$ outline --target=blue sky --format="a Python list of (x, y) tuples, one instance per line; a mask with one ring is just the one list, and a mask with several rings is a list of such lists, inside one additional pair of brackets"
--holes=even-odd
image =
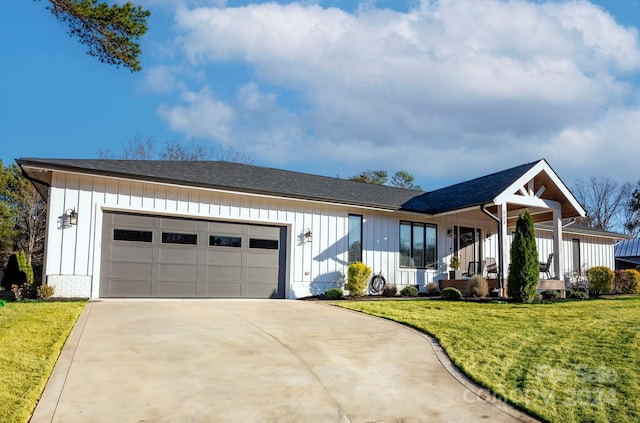
[(253, 156), (255, 164), (344, 178), (367, 169), (408, 170), (427, 190), (545, 157), (567, 184), (592, 176), (607, 176), (619, 181), (637, 182), (640, 145), (638, 141), (640, 53), (640, 5), (638, 1), (558, 1), (492, 0), (394, 1), (390, 0), (262, 2), (213, 0), (205, 1), (150, 0), (134, 1), (152, 11), (148, 32), (142, 41), (142, 72), (134, 73), (106, 65), (85, 54), (85, 48), (70, 37), (46, 8), (47, 1), (7, 1), (0, 16), (0, 158), (6, 164), (19, 157), (97, 158), (101, 149), (117, 150), (137, 135), (159, 140), (198, 139), (219, 146), (230, 145)]

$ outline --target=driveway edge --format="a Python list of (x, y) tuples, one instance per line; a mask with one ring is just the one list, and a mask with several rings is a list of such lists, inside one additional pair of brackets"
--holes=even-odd
[(541, 421), (529, 415), (498, 397), (496, 394), (474, 382), (459, 369), (455, 366), (444, 349), (436, 339), (420, 330), (407, 325), (402, 324), (393, 320), (382, 317), (371, 315), (360, 311), (343, 308), (337, 305), (318, 303), (320, 305), (332, 307), (337, 307), (350, 312), (359, 313), (363, 315), (378, 319), (383, 319), (405, 329), (418, 334), (422, 336), (431, 347), (438, 361), (442, 366), (457, 382), (463, 386), (473, 395), (474, 399), (488, 403), (497, 409), (523, 423), (540, 423)]
[(92, 308), (93, 302), (88, 301), (73, 327), (63, 347), (41, 396), (29, 421), (31, 423), (52, 422), (57, 408), (58, 402), (62, 393), (79, 341)]

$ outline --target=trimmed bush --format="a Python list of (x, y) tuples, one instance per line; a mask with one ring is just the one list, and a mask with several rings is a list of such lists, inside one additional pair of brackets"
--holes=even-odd
[(419, 291), (416, 287), (412, 285), (407, 285), (409, 286), (404, 287), (400, 292), (402, 296), (407, 297), (413, 297), (417, 296)]
[(527, 303), (531, 302), (535, 299), (539, 276), (539, 262), (532, 217), (527, 210), (524, 214), (520, 214), (516, 224), (516, 229), (514, 238), (511, 247), (511, 263), (509, 267), (507, 290), (509, 295), (515, 302)]
[(36, 299), (37, 297), (37, 289), (38, 287), (34, 284), (30, 283), (26, 283), (22, 285), (22, 295), (23, 299)]
[(594, 296), (608, 294), (612, 291), (613, 288), (614, 272), (606, 266), (597, 266), (587, 270), (587, 278), (589, 286), (589, 293)]
[(616, 271), (614, 279), (614, 286), (618, 293), (627, 294), (632, 294), (640, 292), (640, 274), (637, 270), (631, 269)]
[(439, 295), (440, 293), (440, 291), (436, 283), (432, 282), (427, 285), (426, 290), (427, 295), (432, 296)]
[(441, 291), (441, 295), (443, 299), (450, 300), (459, 300), (462, 296), (461, 292), (457, 289), (452, 287), (447, 287), (449, 288), (445, 288)]
[(482, 275), (478, 274), (474, 274), (468, 283), (468, 288), (467, 290), (471, 296), (476, 297), (482, 297), (482, 298), (487, 296), (489, 291), (488, 284), (486, 280)]
[(396, 285), (395, 284), (391, 284), (389, 285), (385, 285), (384, 289), (383, 287), (382, 295), (386, 297), (392, 297), (397, 295), (398, 290)]
[(357, 262), (349, 265), (348, 270), (348, 279), (346, 287), (350, 292), (351, 296), (359, 297), (365, 295), (368, 287), (368, 282), (371, 277), (372, 271), (370, 267), (361, 262)]
[(585, 300), (589, 298), (589, 295), (584, 291), (573, 289), (569, 289), (567, 297), (570, 299), (577, 300)]
[(343, 294), (343, 290), (339, 288), (331, 288), (326, 291), (324, 295), (328, 299), (334, 300), (342, 298)]
[(545, 290), (540, 293), (543, 300), (554, 300), (559, 299), (561, 298), (561, 294), (559, 291), (555, 290)]
[(8, 291), (12, 290), (13, 285), (21, 286), (27, 282), (27, 276), (25, 272), (21, 270), (19, 264), (18, 260), (17, 253), (13, 253), (9, 258), (1, 284), (4, 288)]

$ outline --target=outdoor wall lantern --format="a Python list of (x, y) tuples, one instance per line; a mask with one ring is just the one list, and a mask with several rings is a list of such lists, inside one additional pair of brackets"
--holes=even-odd
[(68, 220), (69, 225), (77, 225), (77, 221), (78, 215), (75, 209), (75, 208), (71, 209), (67, 209), (64, 214), (65, 216), (65, 220)]
[(304, 237), (306, 242), (312, 242), (312, 233), (310, 229), (307, 229), (304, 233)]

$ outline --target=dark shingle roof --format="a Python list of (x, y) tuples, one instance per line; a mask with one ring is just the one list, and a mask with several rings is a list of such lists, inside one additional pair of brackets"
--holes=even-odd
[(521, 176), (538, 163), (537, 161), (512, 168), (440, 189), (417, 196), (413, 198), (402, 206), (410, 210), (419, 210), (430, 214), (434, 214), (476, 206), (492, 202), (501, 193)]
[(18, 164), (53, 169), (145, 180), (159, 182), (219, 189), (315, 200), (396, 210), (404, 203), (421, 191), (409, 190), (386, 186), (374, 185), (353, 181), (257, 166), (219, 161), (171, 161), (125, 160), (59, 159), (46, 159), (25, 158), (17, 160)]
[(368, 184), (354, 181), (250, 165), (218, 161), (174, 161), (75, 159), (51, 159), (24, 158), (17, 160), (19, 166), (40, 167), (47, 169), (95, 174), (149, 181), (279, 196), (395, 210), (403, 210), (434, 214), (477, 206), (491, 202), (509, 186), (539, 162), (525, 164), (427, 193), (420, 191)]

